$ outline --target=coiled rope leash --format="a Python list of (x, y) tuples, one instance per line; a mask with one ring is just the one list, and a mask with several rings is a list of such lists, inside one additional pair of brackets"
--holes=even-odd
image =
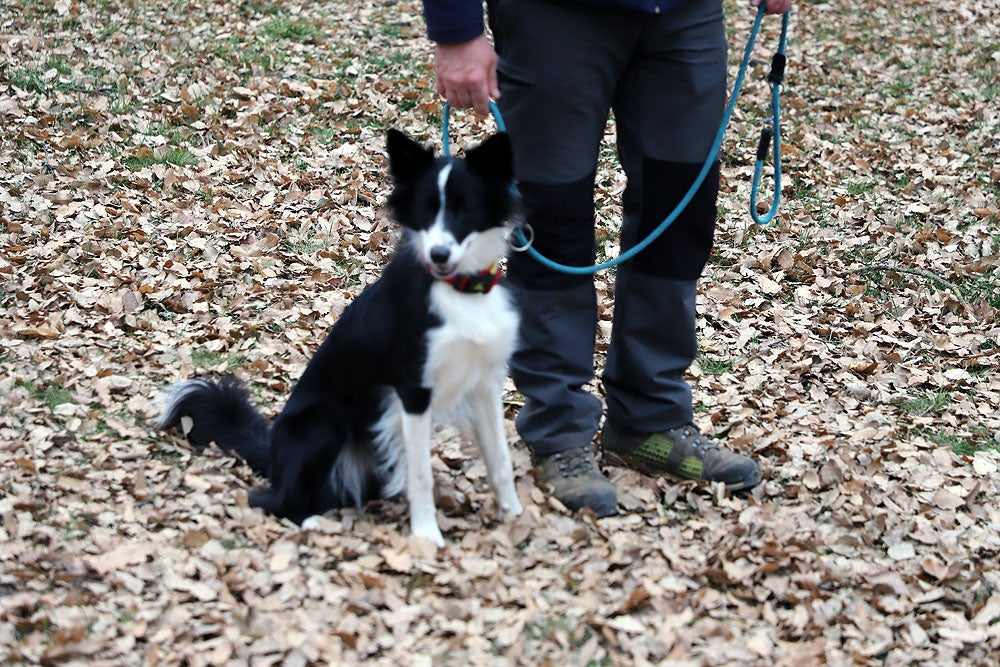
[[(761, 3), (749, 36), (722, 122), (703, 166), (688, 190), (672, 212), (644, 239), (617, 257), (592, 266), (582, 267), (565, 265), (549, 259), (532, 247), (534, 233), (530, 225), (524, 224), (514, 230), (513, 251), (525, 252), (549, 269), (569, 274), (585, 275), (616, 266), (631, 259), (655, 241), (679, 216), (691, 201), (706, 178), (720, 151), (725, 132), (731, 119), (742, 88), (766, 8), (766, 3)], [(784, 72), (789, 12), (783, 14), (779, 48), (772, 60), (772, 70), (768, 78), (771, 85), (771, 118), (766, 121), (758, 147), (752, 186), (750, 207), (753, 220), (760, 225), (766, 224), (775, 218), (780, 202), (780, 91)], [(774, 147), (774, 199), (770, 209), (763, 217), (756, 214), (757, 194), (770, 142)], [(445, 102), (442, 123), (442, 139), (444, 156), (450, 155), (449, 124), (451, 105)], [(499, 108), (490, 100), (489, 107), (500, 133), (506, 131)]]
[[(765, 122), (758, 145), (755, 166), (752, 180), (750, 198), (750, 215), (757, 225), (766, 225), (773, 220), (779, 210), (781, 195), (781, 167), (780, 96), (786, 62), (786, 48), (789, 17), (790, 12), (786, 11), (782, 16), (782, 25), (778, 49), (772, 58), (771, 69), (767, 79), (771, 85), (771, 118)], [(774, 160), (774, 173), (773, 200), (769, 209), (762, 217), (758, 215), (757, 198), (765, 160), (768, 154), (768, 145), (773, 142)], [(762, 3), (760, 13), (765, 8)]]

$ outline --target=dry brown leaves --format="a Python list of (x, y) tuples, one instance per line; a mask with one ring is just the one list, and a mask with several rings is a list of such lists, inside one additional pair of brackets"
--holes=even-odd
[[(511, 525), (497, 525), (482, 467), (456, 433), (445, 432), (435, 462), (448, 547), (436, 553), (407, 537), (404, 506), (389, 503), (329, 516), (322, 532), (304, 532), (246, 507), (250, 472), (219, 451), (198, 455), (148, 427), (149, 403), (163, 384), (205, 370), (230, 370), (250, 380), (262, 403), (275, 410), (343, 304), (373, 278), (392, 247), (393, 228), (380, 212), (386, 189), (382, 150), (385, 127), (397, 126), (436, 142), (439, 119), (418, 3), (160, 2), (10, 0), (0, 10), (0, 426), (0, 660), (5, 663), (224, 664), (398, 663), (507, 664), (991, 664), (1000, 649), (1000, 449), (998, 155), (998, 7), (969, 0), (796, 5), (785, 99), (785, 203), (778, 223), (754, 229), (744, 212), (756, 130), (766, 107), (763, 67), (757, 67), (727, 142), (718, 248), (702, 285), (701, 356), (692, 371), (700, 426), (759, 459), (767, 481), (746, 498), (611, 467), (626, 513), (606, 521), (570, 515), (536, 489), (523, 445), (514, 452), (526, 514)], [(598, 188), (602, 240), (612, 254), (622, 179), (606, 164)], [(487, 132), (490, 122), (462, 116), (454, 122), (457, 145)], [(751, 13), (733, 4), (729, 13), (736, 53)], [(778, 23), (769, 19), (758, 58), (768, 61)], [(600, 276), (605, 296), (614, 276)]]

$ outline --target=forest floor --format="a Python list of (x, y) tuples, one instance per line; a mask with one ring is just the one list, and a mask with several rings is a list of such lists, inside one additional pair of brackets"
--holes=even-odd
[[(701, 283), (698, 361), (690, 370), (699, 427), (758, 460), (765, 480), (747, 496), (733, 497), (720, 488), (606, 468), (620, 490), (622, 514), (605, 520), (568, 512), (536, 487), (526, 446), (510, 431), (524, 514), (511, 524), (498, 524), (481, 462), (457, 432), (442, 430), (434, 464), (447, 547), (437, 550), (408, 535), (406, 504), (390, 501), (328, 515), (321, 530), (308, 532), (247, 507), (247, 490), (260, 483), (243, 464), (216, 449), (202, 454), (150, 425), (162, 387), (197, 373), (227, 371), (244, 378), (267, 413), (274, 414), (343, 305), (376, 277), (397, 235), (382, 209), (388, 188), (383, 141), (390, 126), (440, 146), (440, 108), (419, 2), (6, 0), (0, 17), (0, 663), (177, 664), (559, 665), (733, 664), (993, 665), (1000, 650), (1000, 142), (1000, 3), (968, 0), (798, 1), (793, 10), (784, 106), (783, 204), (774, 224), (756, 228), (746, 212), (757, 134), (768, 107), (766, 73), (781, 21), (768, 17), (742, 101), (723, 147), (723, 183), (715, 251)], [(597, 186), (600, 252), (615, 255), (621, 190), (609, 125)], [(733, 72), (753, 18), (752, 9), (728, 3)], [(459, 114), (451, 133), (458, 149), (487, 135), (493, 121)], [(613, 273), (596, 277), (602, 301), (598, 367), (611, 329)], [(508, 391), (510, 415), (520, 399)]]

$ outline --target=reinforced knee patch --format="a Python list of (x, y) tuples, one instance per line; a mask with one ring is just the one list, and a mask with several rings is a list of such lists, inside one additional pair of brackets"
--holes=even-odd
[[(534, 230), (534, 246), (540, 253), (558, 263), (574, 266), (588, 266), (593, 264), (596, 256), (594, 229), (594, 173), (586, 178), (572, 183), (545, 185), (523, 182), (518, 185), (522, 198), (527, 221)], [(508, 274), (511, 282), (520, 287), (538, 290), (561, 290), (590, 281), (591, 275), (570, 275), (547, 268), (527, 254), (514, 252), (508, 256)]]
[[(719, 163), (716, 162), (686, 208), (660, 236), (634, 259), (634, 269), (641, 273), (679, 280), (698, 279), (712, 250), (717, 212), (716, 205), (719, 181)], [(642, 212), (637, 229), (630, 233), (629, 246), (647, 237), (676, 207), (693, 183), (703, 165), (674, 163), (646, 158), (642, 163)]]

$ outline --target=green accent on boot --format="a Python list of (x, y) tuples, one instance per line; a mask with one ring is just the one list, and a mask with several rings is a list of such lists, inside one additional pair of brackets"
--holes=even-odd
[(673, 450), (674, 444), (672, 440), (662, 433), (654, 433), (644, 440), (640, 446), (627, 454), (645, 464), (658, 469), (665, 469), (667, 466), (667, 461)]
[(688, 479), (725, 483), (730, 490), (737, 491), (751, 488), (760, 482), (761, 478), (758, 467), (752, 459), (725, 448), (701, 434), (693, 424), (655, 433), (630, 433), (606, 422), (601, 435), (601, 446), (607, 456), (641, 472), (654, 475), (665, 473)]
[(698, 480), (702, 479), (704, 464), (701, 460), (693, 456), (688, 456), (677, 466), (677, 473), (682, 476), (691, 479)]
[[(636, 449), (629, 452), (629, 456), (648, 466), (658, 470), (670, 470), (668, 460), (674, 448), (674, 442), (663, 433), (653, 433)], [(686, 456), (677, 466), (675, 470), (676, 474), (690, 479), (701, 480), (705, 463), (695, 456)]]

